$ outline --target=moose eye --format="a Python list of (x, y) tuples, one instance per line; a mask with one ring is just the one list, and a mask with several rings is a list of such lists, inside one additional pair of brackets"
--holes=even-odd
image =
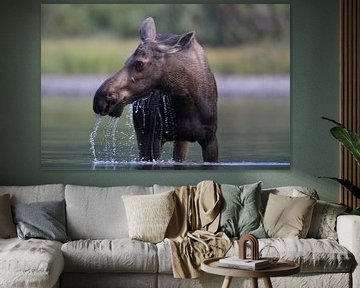
[(143, 70), (144, 64), (142, 61), (136, 61), (135, 64), (135, 69), (137, 72), (141, 72)]

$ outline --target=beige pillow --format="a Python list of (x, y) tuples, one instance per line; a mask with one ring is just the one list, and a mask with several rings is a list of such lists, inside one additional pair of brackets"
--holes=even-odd
[(10, 198), (9, 194), (5, 194), (1, 196), (0, 197), (0, 238), (12, 238), (17, 236), (16, 231), (15, 224), (14, 224), (12, 215), (11, 210)]
[(298, 237), (301, 238), (306, 238), (310, 225), (312, 214), (316, 200), (308, 196), (304, 197), (293, 197), (270, 194), (269, 199), (267, 204), (263, 221), (264, 227), (269, 237), (288, 238)]
[(161, 242), (164, 238), (167, 227), (174, 211), (175, 203), (173, 196), (173, 191), (151, 195), (126, 195), (122, 196), (126, 212), (129, 229), (129, 238), (154, 243)]

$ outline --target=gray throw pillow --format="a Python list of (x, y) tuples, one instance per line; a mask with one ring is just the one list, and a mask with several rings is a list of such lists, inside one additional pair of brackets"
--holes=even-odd
[(63, 243), (71, 240), (67, 235), (65, 229), (65, 201), (48, 201), (46, 202), (37, 202), (26, 204), (15, 204), (13, 207), (13, 214), (17, 229), (18, 237), (24, 239), (37, 238), (51, 240), (55, 240)]
[(220, 217), (219, 231), (225, 232), (230, 237), (239, 237), (244, 234), (252, 234), (258, 238), (266, 238), (266, 234), (262, 224), (260, 213), (261, 182), (240, 186), (224, 184), (221, 185), (222, 198), (222, 207)]

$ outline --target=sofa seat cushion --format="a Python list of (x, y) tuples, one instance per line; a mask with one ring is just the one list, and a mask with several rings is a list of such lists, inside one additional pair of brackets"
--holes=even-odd
[[(275, 247), (278, 252), (281, 259), (285, 259), (293, 261), (300, 265), (302, 273), (307, 273), (350, 272), (355, 262), (352, 254), (343, 246), (342, 246), (336, 241), (328, 239), (317, 239), (309, 238), (305, 239), (293, 238), (269, 238), (265, 239), (259, 239), (259, 247), (260, 251), (266, 245)], [(237, 254), (238, 248), (237, 242), (235, 242), (233, 246), (228, 252), (227, 256), (233, 256)], [(276, 255), (268, 255), (272, 257)]]
[(0, 287), (26, 287), (28, 288), (35, 287), (39, 288), (44, 287), (50, 287), (54, 286), (63, 270), (64, 264), (64, 260), (61, 251), (61, 243), (55, 241), (35, 239), (25, 240), (14, 238), (9, 239), (0, 239)]
[(149, 243), (125, 238), (120, 239), (88, 240), (80, 240), (68, 242), (63, 245), (61, 249), (63, 253), (65, 262), (65, 272), (122, 272), (145, 273), (156, 273), (158, 267), (156, 245)]
[[(266, 239), (259, 239), (259, 249), (261, 250), (265, 245), (274, 246), (277, 250), (279, 252), (280, 258), (294, 261), (300, 265), (302, 273), (325, 273), (330, 272), (337, 273), (344, 272), (346, 273), (351, 271), (355, 262), (352, 254), (344, 247), (334, 240), (326, 239), (319, 239), (277, 238), (268, 238)], [(167, 241), (165, 241), (157, 244), (159, 264), (159, 273), (167, 274), (172, 273), (171, 258), (171, 250)], [(238, 255), (238, 243), (236, 240), (227, 254), (227, 256), (233, 256)], [(250, 257), (250, 249), (248, 253)]]

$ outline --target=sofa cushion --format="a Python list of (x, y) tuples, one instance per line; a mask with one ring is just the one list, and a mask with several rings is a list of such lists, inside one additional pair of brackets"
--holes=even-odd
[(220, 214), (220, 223), (218, 231), (225, 232), (230, 237), (239, 237), (244, 234), (250, 233), (259, 238), (263, 238), (267, 236), (263, 227), (260, 215), (260, 204), (261, 182), (241, 186), (224, 184), (221, 185), (222, 199), (222, 206)]
[(59, 201), (64, 200), (64, 192), (65, 186), (62, 184), (47, 184), (45, 185), (23, 186), (0, 186), (0, 195), (6, 194), (10, 194), (11, 204), (22, 203), (27, 203), (45, 201)]
[(16, 231), (11, 211), (10, 197), (9, 194), (5, 194), (0, 196), (0, 238), (9, 238), (16, 237)]
[(36, 239), (24, 240), (16, 238), (10, 239), (0, 239), (0, 287), (16, 287), (20, 288), (27, 287), (53, 287), (57, 281), (63, 269), (64, 265), (63, 256), (61, 252), (61, 243), (54, 241)]
[(124, 205), (122, 199), (122, 195), (132, 195), (153, 194), (153, 187), (133, 186), (103, 187), (105, 188), (89, 186), (66, 185), (65, 192), (67, 223), (67, 233), (71, 239), (105, 239), (128, 238), (128, 227)]
[(161, 274), (172, 274), (172, 264), (171, 255), (172, 251), (171, 249), (170, 242), (168, 241), (163, 241), (156, 244), (157, 249), (158, 263), (159, 267), (158, 268), (158, 272)]
[(129, 227), (129, 238), (154, 243), (161, 242), (164, 238), (165, 233), (170, 220), (173, 214), (175, 205), (175, 201), (173, 197), (173, 191), (162, 193), (154, 195), (124, 195), (123, 198), (125, 208)]
[(326, 239), (315, 239), (307, 238), (309, 239), (286, 238), (270, 238), (268, 239), (262, 239), (262, 243), (260, 245), (260, 250), (264, 245), (274, 246), (280, 255), (280, 258), (297, 262), (301, 267), (301, 272), (350, 272), (354, 263), (353, 255), (343, 246), (341, 246), (337, 241)]
[[(352, 254), (344, 247), (334, 240), (324, 239), (314, 239), (284, 238), (264, 238), (259, 240), (259, 251), (266, 245), (275, 247), (279, 254), (280, 258), (294, 261), (300, 265), (302, 273), (347, 273), (351, 271), (355, 261)], [(164, 241), (157, 244), (159, 267), (159, 273), (164, 274), (172, 274), (171, 257), (171, 249), (168, 241)], [(232, 246), (227, 253), (226, 256), (233, 256), (238, 255), (239, 248), (238, 241), (234, 241)], [(250, 258), (250, 246), (246, 253)], [(277, 255), (269, 255), (273, 257)]]
[(314, 207), (310, 228), (307, 237), (311, 238), (322, 239), (326, 239), (326, 238), (330, 239), (337, 240), (336, 223), (337, 217), (345, 212), (347, 208), (345, 205), (341, 205), (318, 200)]
[[(273, 251), (274, 250), (267, 250), (275, 253), (268, 256), (280, 256), (280, 259), (285, 259), (294, 261), (300, 265), (301, 269), (301, 273), (347, 273), (351, 271), (355, 263), (353, 255), (343, 246), (336, 241), (328, 239), (317, 239), (309, 238), (305, 239), (297, 238), (265, 238), (263, 239), (259, 239), (259, 251), (265, 246), (273, 246), (277, 250)], [(226, 256), (236, 256), (239, 248), (237, 240), (229, 250)], [(246, 253), (250, 258), (250, 246)]]
[[(349, 273), (354, 265), (355, 261), (353, 255), (343, 246), (341, 246), (337, 241), (326, 239), (318, 239), (280, 238), (264, 238), (259, 240), (259, 249), (261, 250), (265, 245), (275, 247), (279, 254), (280, 258), (294, 261), (300, 265), (301, 271), (303, 273)], [(159, 271), (160, 274), (172, 274), (171, 257), (171, 249), (169, 244), (166, 240), (157, 244), (156, 245), (158, 251)], [(232, 246), (227, 253), (226, 256), (233, 256), (238, 255), (239, 249), (238, 241), (234, 241)], [(251, 255), (250, 248), (247, 250), (248, 258)], [(269, 255), (273, 257), (277, 255)]]
[(175, 190), (177, 186), (172, 186), (164, 185), (154, 184), (153, 186), (154, 194), (163, 193)]
[(18, 236), (23, 239), (37, 238), (51, 240), (55, 240), (61, 242), (65, 242), (70, 240), (66, 233), (65, 222), (65, 200), (60, 201), (51, 201), (28, 203), (29, 204), (19, 203), (14, 205), (13, 208), (14, 220), (16, 224), (17, 232)]
[(305, 238), (309, 229), (313, 210), (316, 200), (308, 196), (306, 197), (292, 197), (270, 194), (269, 199), (267, 204), (263, 221), (265, 230), (269, 237), (298, 237)]
[(61, 283), (60, 287), (73, 288), (159, 288), (158, 283), (158, 275), (156, 274), (142, 273), (144, 274), (136, 273), (97, 273), (94, 272), (90, 273), (63, 273), (61, 276)]
[(120, 272), (143, 273), (155, 273), (158, 267), (157, 262), (157, 255), (156, 246), (150, 243), (128, 239), (106, 239), (102, 240), (81, 240), (68, 242), (63, 245), (61, 249), (63, 253), (65, 262), (65, 272)]

